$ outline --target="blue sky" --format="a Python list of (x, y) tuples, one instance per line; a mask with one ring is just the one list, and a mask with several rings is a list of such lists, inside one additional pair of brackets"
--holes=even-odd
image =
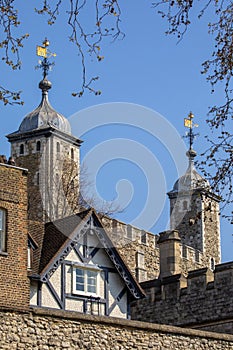
[[(155, 186), (154, 205), (155, 209), (166, 199), (164, 194), (161, 198), (158, 190), (170, 191), (177, 178), (178, 174), (171, 148), (167, 147), (165, 135), (160, 139), (143, 130), (143, 119), (148, 121), (147, 110), (158, 112), (162, 119), (172, 124), (178, 134), (184, 135), (183, 119), (192, 110), (199, 125), (198, 131), (200, 135), (195, 144), (196, 151), (200, 153), (204, 146), (204, 137), (209, 131), (205, 121), (209, 106), (221, 102), (222, 97), (221, 86), (215, 95), (210, 93), (210, 87), (200, 73), (201, 63), (211, 55), (212, 38), (207, 34), (208, 14), (200, 21), (196, 18), (197, 12), (193, 14), (193, 25), (178, 46), (175, 37), (167, 37), (164, 33), (167, 27), (165, 22), (148, 3), (141, 1), (122, 1), (122, 29), (126, 34), (125, 38), (114, 43), (107, 41), (103, 44), (102, 54), (106, 57), (99, 63), (93, 62), (89, 69), (95, 75), (101, 76), (96, 87), (102, 91), (101, 96), (95, 96), (87, 92), (82, 98), (73, 98), (70, 93), (78, 90), (81, 77), (80, 60), (74, 46), (66, 40), (70, 30), (65, 24), (66, 13), (62, 13), (54, 27), (48, 27), (45, 23), (45, 17), (40, 17), (32, 12), (35, 6), (39, 7), (40, 1), (17, 1), (22, 24), (21, 31), (31, 33), (21, 54), (23, 65), (20, 71), (10, 72), (7, 67), (2, 68), (1, 83), (11, 88), (23, 90), (22, 96), (25, 103), (23, 107), (1, 106), (3, 122), (1, 126), (0, 145), (2, 154), (9, 154), (9, 146), (4, 136), (16, 130), (25, 115), (39, 104), (41, 96), (37, 83), (41, 80), (41, 72), (35, 69), (38, 59), (35, 54), (36, 45), (40, 44), (47, 35), (51, 44), (50, 49), (57, 53), (54, 70), (48, 75), (54, 86), (49, 94), (50, 102), (57, 111), (71, 118), (74, 128), (73, 133), (85, 141), (82, 146), (82, 157), (92, 150), (96, 150), (98, 145), (109, 140), (118, 140), (122, 146), (126, 140), (137, 142), (156, 158), (155, 172), (148, 174), (141, 164), (142, 157), (137, 161), (131, 159), (117, 159), (117, 153), (112, 161), (107, 161), (97, 172), (97, 188), (101, 196), (106, 200), (111, 200), (117, 196), (116, 184), (120, 181), (120, 186), (123, 193), (126, 185), (131, 201), (122, 213), (117, 215), (122, 221), (131, 222), (142, 210), (147, 197), (147, 191)], [(121, 122), (88, 129), (86, 133), (82, 134), (77, 112), (91, 107), (93, 112), (93, 126), (99, 117), (96, 112), (100, 104), (102, 113), (111, 119), (111, 108), (115, 108), (113, 102), (120, 102), (127, 119), (132, 111), (130, 107), (134, 104), (145, 107), (145, 114), (140, 106), (142, 128), (136, 127), (131, 114), (131, 126)], [(232, 227), (222, 220), (222, 261), (232, 260)], [(168, 221), (168, 200), (162, 207), (161, 213), (151, 231), (157, 233), (165, 229)], [(179, 154), (185, 170), (186, 158), (184, 154)]]

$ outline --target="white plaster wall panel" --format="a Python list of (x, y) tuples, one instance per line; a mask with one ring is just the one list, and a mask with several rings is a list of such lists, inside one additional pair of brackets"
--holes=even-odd
[(114, 317), (126, 318), (127, 316), (127, 300), (126, 296), (123, 296), (122, 298), (117, 304), (114, 308), (109, 316)]
[(59, 297), (61, 297), (61, 266), (59, 266), (55, 272), (53, 274), (50, 279), (50, 281)]
[(80, 262), (80, 260), (78, 256), (74, 250), (72, 249), (65, 259), (67, 261)]
[(98, 246), (99, 242), (100, 243), (98, 239), (95, 234), (88, 234), (87, 237), (87, 245), (90, 247), (94, 247)]
[(65, 306), (66, 310), (72, 311), (83, 312), (83, 301), (79, 300), (71, 299), (66, 299)]
[(30, 305), (37, 305), (37, 282), (32, 281), (30, 287)]
[(59, 305), (58, 304), (51, 293), (46, 284), (42, 284), (42, 302), (41, 300), (42, 307), (58, 308), (60, 309)]
[[(109, 273), (109, 306), (111, 306), (115, 301), (119, 294), (122, 290), (124, 287), (124, 285), (121, 279), (117, 273)], [(126, 301), (122, 301), (124, 298), (120, 301), (120, 303), (124, 303)], [(123, 305), (122, 306), (123, 308)]]
[(95, 255), (92, 260), (92, 263), (95, 264), (103, 266), (110, 268), (114, 267), (113, 266), (113, 264), (107, 254), (104, 249), (99, 249), (99, 250)]

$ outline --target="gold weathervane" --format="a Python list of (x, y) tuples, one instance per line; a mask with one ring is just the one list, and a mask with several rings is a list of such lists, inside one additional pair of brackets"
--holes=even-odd
[(37, 56), (42, 57), (43, 57), (43, 60), (39, 60), (39, 65), (35, 67), (38, 68), (42, 68), (43, 73), (43, 77), (45, 80), (49, 72), (54, 64), (54, 62), (52, 62), (52, 63), (48, 61), (48, 58), (52, 57), (56, 57), (56, 53), (53, 53), (49, 50), (48, 49), (49, 44), (50, 44), (47, 38), (45, 38), (45, 39), (42, 44), (43, 44), (43, 46), (39, 46), (39, 44), (36, 48), (36, 52)]
[(198, 127), (200, 125), (196, 124), (193, 124), (192, 118), (193, 120), (194, 116), (192, 112), (190, 112), (188, 116), (188, 118), (184, 118), (184, 126), (188, 128)]
[(56, 53), (53, 53), (48, 50), (48, 47), (50, 44), (47, 38), (46, 37), (42, 44), (44, 45), (42, 46), (37, 45), (36, 50), (37, 57), (38, 56), (45, 58), (56, 57)]
[(184, 126), (188, 128), (189, 130), (186, 134), (185, 138), (186, 137), (189, 138), (189, 148), (191, 151), (193, 143), (195, 136), (199, 135), (193, 133), (193, 128), (199, 126), (198, 124), (194, 124), (193, 121), (194, 116), (192, 112), (190, 112), (188, 116), (188, 118), (184, 118)]

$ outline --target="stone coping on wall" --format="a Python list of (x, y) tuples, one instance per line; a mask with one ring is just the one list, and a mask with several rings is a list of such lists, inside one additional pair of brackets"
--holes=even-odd
[(113, 327), (117, 326), (134, 329), (149, 331), (158, 333), (162, 333), (195, 337), (212, 339), (233, 342), (233, 335), (229, 334), (219, 333), (201, 330), (199, 329), (184, 328), (180, 327), (161, 324), (157, 324), (146, 322), (137, 321), (131, 320), (127, 320), (119, 318), (103, 316), (87, 315), (79, 312), (58, 310), (54, 309), (38, 308), (31, 307), (27, 310), (19, 308), (0, 307), (0, 312), (15, 313), (35, 316), (42, 317), (55, 318), (65, 320), (69, 320), (82, 323), (82, 322), (87, 323), (105, 324)]
[[(196, 337), (213, 339), (226, 341), (233, 342), (233, 335), (192, 329), (165, 325), (156, 324), (138, 321), (128, 320), (113, 317), (89, 315), (71, 311), (67, 311), (51, 309), (39, 308), (30, 308), (29, 314), (30, 312), (35, 316), (47, 317), (56, 318), (60, 318), (64, 320), (72, 320), (77, 322), (94, 323), (105, 324), (111, 326), (118, 326), (137, 329), (154, 332), (178, 334), (179, 335)], [(0, 311), (4, 311), (9, 312), (9, 309), (1, 310)], [(20, 312), (19, 310), (15, 310), (16, 312)]]
[(233, 269), (233, 261), (229, 261), (231, 262), (222, 263), (215, 266), (215, 270), (214, 271), (215, 273), (218, 272), (227, 270), (232, 269)]
[[(212, 320), (205, 321), (201, 323), (197, 324), (191, 323), (185, 325), (186, 328), (189, 327), (193, 329), (199, 329), (211, 326), (222, 325), (226, 323), (230, 323), (233, 324), (233, 318), (231, 317), (225, 317), (218, 321), (217, 325), (216, 322), (216, 320), (210, 321)], [(179, 326), (182, 327), (182, 325)]]
[(1, 166), (14, 169), (19, 170), (23, 172), (23, 174), (27, 174), (28, 173), (28, 169), (20, 167), (17, 166), (4, 163), (0, 163), (0, 167)]

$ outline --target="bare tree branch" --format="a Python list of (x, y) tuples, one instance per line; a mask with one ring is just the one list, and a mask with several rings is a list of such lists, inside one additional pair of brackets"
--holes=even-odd
[[(91, 4), (91, 8), (94, 12), (93, 18), (95, 22), (90, 30), (83, 19), (88, 10), (90, 12), (90, 4), (85, 0), (69, 0), (69, 9), (67, 10), (68, 18), (67, 22), (71, 30), (71, 33), (69, 39), (77, 48), (81, 58), (82, 70), (82, 81), (81, 90), (78, 92), (73, 92), (72, 95), (81, 97), (86, 90), (92, 92), (96, 95), (101, 94), (101, 91), (93, 88), (93, 83), (100, 78), (97, 76), (88, 78), (87, 70), (88, 62), (88, 56), (93, 56), (99, 62), (105, 58), (101, 54), (101, 45), (103, 40), (108, 37), (112, 38), (113, 41), (119, 38), (124, 38), (124, 33), (120, 30), (121, 12), (118, 0), (95, 0), (93, 4)], [(47, 23), (52, 26), (56, 21), (61, 6), (64, 1), (60, 0), (55, 4), (49, 4), (53, 1), (45, 0), (42, 10), (35, 10), (39, 14), (46, 14), (48, 17)]]
[[(23, 40), (27, 38), (30, 34), (26, 34), (19, 36), (15, 35), (15, 32), (19, 26), (20, 22), (18, 16), (18, 12), (14, 5), (14, 0), (0, 0), (0, 25), (2, 28), (2, 39), (0, 42), (1, 58), (8, 66), (14, 70), (20, 69), (21, 65), (20, 56), (20, 50), (23, 46)], [(24, 104), (20, 99), (20, 91), (15, 92), (5, 87), (0, 86), (0, 100), (5, 104)]]
[[(211, 136), (206, 136), (209, 146), (202, 155), (205, 159), (198, 165), (204, 175), (210, 179), (212, 189), (220, 194), (223, 199), (223, 208), (233, 203), (232, 189), (233, 155), (233, 134), (227, 130), (232, 130), (232, 113), (233, 93), (232, 86), (233, 64), (233, 3), (223, 0), (207, 0), (201, 2), (201, 8), (198, 15), (199, 20), (205, 14), (206, 10), (211, 8), (214, 12), (215, 23), (209, 23), (207, 30), (210, 35), (214, 36), (215, 43), (211, 58), (207, 59), (202, 65), (203, 69), (201, 73), (206, 75), (207, 80), (211, 85), (211, 91), (213, 94), (217, 86), (225, 92), (225, 100), (223, 104), (210, 107), (207, 120), (211, 130)], [(193, 7), (197, 6), (198, 0), (159, 0), (153, 3), (154, 8), (163, 9), (158, 11), (168, 22), (168, 27), (167, 34), (174, 34), (181, 40), (191, 23), (190, 14)], [(232, 211), (224, 215), (233, 222)]]

